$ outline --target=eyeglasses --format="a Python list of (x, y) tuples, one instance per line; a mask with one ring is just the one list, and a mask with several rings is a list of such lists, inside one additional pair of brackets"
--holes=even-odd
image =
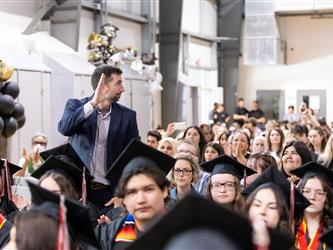
[(235, 182), (227, 182), (223, 183), (213, 183), (212, 182), (211, 187), (214, 192), (221, 191), (221, 190), (223, 186), (226, 191), (234, 191), (235, 187)]
[(172, 171), (176, 174), (174, 175), (182, 175), (180, 174), (187, 176), (189, 176), (193, 171), (194, 170), (186, 169), (175, 169)]
[(303, 189), (302, 190), (302, 194), (307, 197), (308, 197), (312, 196), (310, 195), (314, 193), (315, 197), (322, 198), (326, 195), (326, 192), (321, 190), (314, 190), (306, 188), (305, 188)]

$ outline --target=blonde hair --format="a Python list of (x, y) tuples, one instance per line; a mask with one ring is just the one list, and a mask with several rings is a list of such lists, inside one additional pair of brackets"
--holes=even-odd
[(318, 163), (319, 163), (328, 168), (333, 158), (333, 150), (332, 146), (333, 136), (332, 134), (327, 141), (325, 148), (323, 153), (319, 155), (318, 159)]
[(169, 142), (171, 144), (173, 151), (173, 156), (177, 155), (176, 154), (176, 152), (178, 145), (178, 144), (177, 140), (174, 139), (170, 137), (166, 137), (162, 138), (159, 142), (158, 149), (159, 151), (164, 142)]
[[(182, 153), (177, 153), (176, 157), (176, 160), (185, 160), (189, 162), (191, 166), (193, 175), (192, 183), (194, 183), (198, 182), (199, 178), (199, 172), (200, 174), (199, 165), (197, 161), (194, 156), (190, 153), (180, 152)], [(171, 177), (173, 183), (174, 181), (174, 167), (172, 170), (172, 174)]]

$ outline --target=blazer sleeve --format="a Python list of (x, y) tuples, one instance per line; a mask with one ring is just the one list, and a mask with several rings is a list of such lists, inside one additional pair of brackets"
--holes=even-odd
[(61, 119), (58, 123), (58, 130), (62, 135), (67, 136), (71, 136), (78, 132), (82, 124), (86, 119), (84, 115), (84, 107), (83, 109), (84, 104), (79, 100), (75, 99), (69, 99), (66, 104), (65, 107), (63, 115)]
[(130, 120), (129, 122), (128, 133), (126, 145), (133, 139), (140, 139), (138, 128), (136, 116), (136, 112), (134, 110)]

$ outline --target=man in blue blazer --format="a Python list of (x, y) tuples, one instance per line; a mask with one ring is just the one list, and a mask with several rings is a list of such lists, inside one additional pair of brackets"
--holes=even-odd
[(130, 141), (135, 138), (139, 138), (136, 116), (136, 112), (117, 103), (124, 91), (121, 74), (122, 70), (108, 65), (104, 65), (96, 68), (92, 75), (91, 82), (94, 92), (92, 96), (81, 99), (69, 99), (66, 104), (63, 116), (58, 125), (59, 132), (65, 136), (69, 136), (71, 144), (89, 170), (90, 174), (95, 177), (92, 183), (87, 189), (88, 199), (97, 205), (99, 208), (103, 208), (105, 203), (112, 198), (113, 187), (109, 180), (105, 178), (108, 169)]

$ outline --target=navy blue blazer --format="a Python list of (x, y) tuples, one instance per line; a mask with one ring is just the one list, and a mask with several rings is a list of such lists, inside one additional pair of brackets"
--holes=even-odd
[[(70, 137), (70, 143), (81, 158), (85, 165), (89, 169), (94, 147), (97, 128), (97, 110), (94, 110), (92, 114), (86, 118), (84, 116), (84, 111), (83, 106), (92, 99), (92, 96), (80, 100), (78, 99), (69, 99), (65, 106), (64, 114), (58, 124), (58, 130), (62, 135)], [(132, 139), (139, 139), (139, 135), (136, 118), (136, 112), (124, 106), (117, 103), (112, 103), (111, 119), (108, 133), (107, 150), (107, 169), (109, 169), (115, 160)]]

